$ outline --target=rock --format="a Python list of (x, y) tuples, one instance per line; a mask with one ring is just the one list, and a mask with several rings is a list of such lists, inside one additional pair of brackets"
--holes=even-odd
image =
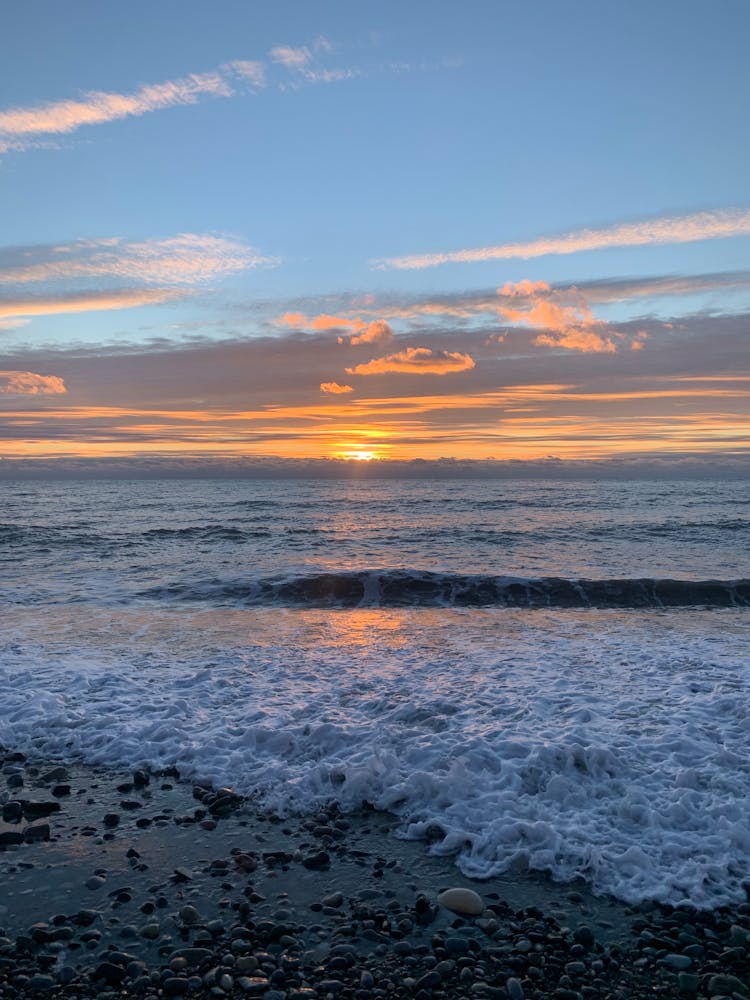
[(738, 978), (729, 974), (715, 974), (709, 979), (708, 986), (708, 991), (709, 995), (725, 995), (730, 996), (734, 993), (739, 993), (745, 995), (750, 992), (750, 988)]
[(119, 814), (115, 813), (109, 813), (104, 816), (103, 821), (105, 827), (111, 828), (115, 827), (119, 824), (120, 820)]
[(133, 786), (137, 788), (147, 786), (150, 782), (150, 775), (143, 769), (137, 769), (133, 772), (132, 779)]
[(170, 957), (170, 960), (182, 958), (186, 961), (189, 966), (194, 967), (199, 966), (213, 958), (213, 953), (210, 949), (199, 947), (188, 947), (174, 952)]
[(481, 914), (484, 910), (484, 904), (480, 896), (472, 890), (458, 887), (449, 889), (440, 893), (437, 898), (439, 904), (450, 911), (463, 915), (475, 916)]
[(117, 986), (122, 982), (125, 977), (125, 969), (109, 961), (103, 961), (95, 970), (93, 976), (95, 980), (104, 980), (108, 985)]
[(159, 923), (148, 923), (140, 928), (138, 932), (141, 937), (150, 940), (156, 940), (159, 936), (161, 931)]
[(21, 803), (18, 801), (13, 800), (3, 804), (2, 817), (5, 822), (19, 822), (23, 816), (23, 809)]
[(175, 977), (168, 977), (163, 984), (163, 989), (165, 994), (171, 996), (181, 995), (187, 992), (188, 988), (188, 980), (183, 978)]
[(663, 964), (678, 971), (686, 971), (692, 966), (692, 960), (689, 956), (675, 953), (669, 953), (661, 959)]
[(506, 982), (506, 987), (510, 1000), (524, 1000), (524, 993), (523, 988), (519, 980), (513, 977), (509, 977)]
[(50, 826), (47, 822), (42, 824), (30, 825), (24, 828), (23, 833), (23, 839), (27, 842), (50, 841)]
[(237, 984), (242, 991), (249, 996), (262, 996), (267, 993), (270, 984), (268, 979), (264, 977), (238, 977)]
[(23, 841), (23, 834), (15, 831), (6, 831), (1, 833), (0, 834), (0, 849), (10, 846), (15, 846), (21, 844)]
[(24, 779), (22, 774), (18, 773), (13, 773), (8, 776), (7, 781), (7, 785), (9, 789), (16, 789), (24, 787)]
[(343, 894), (340, 892), (334, 892), (324, 897), (321, 901), (323, 905), (335, 908), (341, 907), (343, 903)]
[(197, 924), (201, 918), (198, 910), (194, 906), (187, 904), (180, 909), (179, 914), (180, 919), (184, 924), (191, 925)]
[(102, 887), (105, 883), (105, 879), (99, 876), (93, 876), (86, 880), (85, 884), (86, 888), (93, 891)]
[(58, 783), (53, 786), (51, 791), (53, 796), (58, 797), (64, 797), (70, 795), (71, 791), (71, 787), (70, 784), (64, 783)]
[(307, 868), (313, 870), (322, 869), (328, 867), (330, 864), (330, 857), (327, 852), (321, 851), (311, 855), (309, 855), (302, 860), (302, 864)]
[(37, 974), (32, 976), (26, 984), (26, 988), (32, 990), (48, 990), (53, 988), (57, 985), (55, 979), (50, 976), (42, 974)]
[(60, 811), (61, 807), (59, 802), (55, 801), (42, 801), (20, 800), (24, 816), (28, 819), (32, 820), (48, 816), (54, 812)]
[(174, 869), (174, 882), (181, 883), (191, 881), (193, 877), (192, 872), (184, 867), (179, 867)]
[(700, 984), (700, 977), (696, 974), (684, 972), (678, 973), (678, 988), (682, 994), (697, 994)]

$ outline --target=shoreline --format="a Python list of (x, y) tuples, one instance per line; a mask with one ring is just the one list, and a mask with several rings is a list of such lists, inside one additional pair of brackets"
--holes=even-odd
[[(479, 882), (462, 876), (451, 859), (428, 854), (424, 843), (394, 838), (395, 816), (367, 810), (345, 815), (333, 806), (312, 816), (276, 817), (253, 811), (252, 800), (182, 781), (176, 771), (119, 773), (103, 767), (35, 760), (0, 748), (2, 820), (0, 836), (0, 998), (35, 996), (257, 996), (272, 1000), (313, 1000), (317, 998), (433, 997), (586, 1000), (663, 996), (740, 997), (750, 994), (750, 901), (709, 911), (647, 903), (635, 906), (596, 896), (582, 883), (562, 885), (536, 873), (510, 874)], [(437, 903), (438, 893), (449, 887), (465, 887), (479, 894), (486, 909), (478, 916), (460, 915)]]

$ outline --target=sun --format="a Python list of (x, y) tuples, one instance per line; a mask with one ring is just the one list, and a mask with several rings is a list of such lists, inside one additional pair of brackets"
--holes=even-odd
[(347, 460), (366, 462), (374, 460), (379, 457), (376, 452), (369, 450), (351, 450), (340, 453), (338, 457)]

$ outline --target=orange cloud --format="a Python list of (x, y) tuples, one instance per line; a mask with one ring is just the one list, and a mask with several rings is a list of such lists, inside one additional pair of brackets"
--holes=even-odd
[(0, 371), (0, 393), (14, 395), (54, 395), (67, 393), (63, 379), (56, 376), (46, 375), (25, 371)]
[(426, 348), (415, 348), (409, 347), (402, 351), (385, 357), (373, 359), (367, 362), (345, 370), (350, 374), (368, 375), (394, 372), (416, 374), (432, 374), (441, 375), (469, 370), (475, 367), (475, 362), (469, 355), (456, 352), (436, 351)]
[[(533, 342), (537, 345), (563, 348), (585, 352), (614, 353), (625, 337), (595, 317), (584, 297), (574, 286), (568, 289), (552, 289), (545, 281), (533, 282), (525, 280), (515, 284), (507, 283), (497, 291), (500, 298), (510, 299), (512, 304), (498, 303), (496, 308), (499, 315), (507, 321), (524, 326), (543, 329), (547, 332), (536, 337)], [(632, 342), (643, 346), (640, 339)]]
[(349, 329), (357, 331), (366, 328), (368, 324), (364, 320), (346, 318), (328, 314), (319, 314), (313, 317), (299, 312), (287, 312), (275, 321), (294, 328), (302, 328), (323, 331), (335, 329)]
[(342, 385), (334, 381), (332, 382), (324, 382), (320, 384), (320, 390), (325, 393), (332, 394), (343, 394), (350, 393), (354, 391), (352, 387), (347, 385)]
[(381, 344), (389, 342), (393, 339), (393, 333), (391, 328), (388, 323), (382, 320), (377, 320), (366, 325), (365, 329), (359, 334), (350, 337), (350, 345), (375, 344)]
[(0, 317), (23, 317), (124, 309), (147, 305), (159, 304), (184, 297), (188, 293), (177, 289), (125, 289), (118, 291), (90, 292), (59, 296), (41, 296), (23, 299), (0, 299)]
[(703, 212), (677, 217), (666, 217), (621, 224), (600, 229), (586, 229), (574, 231), (560, 236), (545, 237), (525, 243), (519, 242), (480, 248), (387, 258), (375, 263), (379, 268), (412, 269), (423, 269), (447, 263), (467, 263), (503, 259), (528, 259), (551, 254), (566, 254), (615, 247), (673, 244), (750, 235), (750, 209), (730, 209)]

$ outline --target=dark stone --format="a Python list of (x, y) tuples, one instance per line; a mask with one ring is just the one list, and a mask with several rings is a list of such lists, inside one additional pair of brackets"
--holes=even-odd
[(181, 995), (187, 992), (188, 988), (188, 980), (183, 978), (175, 977), (169, 977), (163, 983), (163, 989), (165, 994), (173, 996)]
[(0, 848), (17, 845), (23, 843), (23, 837), (22, 833), (14, 831), (8, 831), (0, 833)]
[(78, 926), (88, 927), (96, 920), (99, 915), (96, 910), (88, 909), (82, 909), (75, 914), (70, 921)]
[(23, 831), (23, 837), (26, 842), (50, 841), (50, 825), (47, 823), (33, 825), (27, 826)]
[(120, 820), (119, 814), (113, 813), (109, 813), (104, 816), (103, 822), (105, 827), (111, 828), (115, 827), (119, 824)]
[(60, 783), (55, 785), (54, 785), (51, 791), (53, 796), (58, 797), (64, 797), (70, 795), (71, 791), (71, 787), (70, 784), (64, 783)]
[(317, 870), (325, 868), (330, 865), (330, 857), (328, 853), (324, 851), (321, 851), (303, 858), (302, 864), (307, 868), (313, 870)]
[(24, 815), (26, 818), (31, 820), (47, 816), (61, 809), (60, 803), (56, 801), (42, 801), (20, 800)]
[(32, 990), (48, 990), (54, 988), (56, 984), (55, 980), (50, 976), (42, 974), (35, 974), (30, 978), (26, 984), (26, 988)]
[(21, 803), (17, 801), (9, 801), (3, 805), (2, 815), (4, 822), (19, 822), (23, 816), (23, 809)]
[(124, 799), (120, 801), (120, 807), (126, 810), (134, 810), (142, 808), (142, 803), (140, 801)]
[(440, 984), (442, 981), (440, 974), (434, 970), (431, 970), (418, 979), (414, 985), (414, 990), (427, 989), (432, 989)]
[(104, 980), (108, 985), (117, 986), (122, 982), (125, 977), (125, 968), (110, 961), (104, 961), (94, 970), (94, 980)]
[(13, 773), (8, 776), (7, 781), (7, 785), (9, 789), (16, 789), (24, 787), (24, 779), (22, 774), (18, 773)]
[(133, 785), (136, 787), (144, 787), (150, 783), (150, 776), (144, 769), (136, 769), (133, 773), (132, 777)]
[(582, 925), (574, 931), (574, 940), (585, 947), (589, 948), (595, 943), (595, 938), (592, 929), (586, 925)]

